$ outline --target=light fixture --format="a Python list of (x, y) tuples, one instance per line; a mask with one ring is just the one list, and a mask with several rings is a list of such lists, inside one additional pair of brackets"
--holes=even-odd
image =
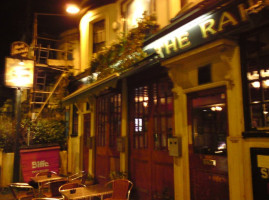
[(66, 6), (66, 12), (72, 14), (77, 14), (80, 10), (80, 8), (78, 7), (79, 6), (74, 3), (68, 3)]

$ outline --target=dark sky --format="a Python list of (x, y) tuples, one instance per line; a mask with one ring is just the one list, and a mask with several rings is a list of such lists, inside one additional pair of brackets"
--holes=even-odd
[[(33, 28), (33, 20), (35, 12), (42, 13), (59, 13), (64, 14), (64, 6), (67, 0), (1, 0), (0, 13), (1, 16), (0, 21), (1, 25), (0, 38), (1, 43), (0, 48), (0, 99), (3, 93), (6, 94), (5, 89), (3, 86), (4, 83), (3, 78), (5, 61), (5, 57), (10, 55), (10, 47), (12, 42), (17, 41), (23, 41), (29, 44), (32, 40)], [(62, 20), (61, 17), (49, 17), (41, 16), (38, 19), (39, 28), (39, 32), (43, 32), (45, 30), (51, 31), (55, 31), (57, 27), (61, 27), (68, 23), (64, 22), (57, 22), (57, 20)]]

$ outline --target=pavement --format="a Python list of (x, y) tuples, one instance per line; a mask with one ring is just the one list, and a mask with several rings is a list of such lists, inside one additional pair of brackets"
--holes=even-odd
[(9, 188), (0, 188), (0, 200), (15, 200), (12, 195), (11, 190), (10, 192)]

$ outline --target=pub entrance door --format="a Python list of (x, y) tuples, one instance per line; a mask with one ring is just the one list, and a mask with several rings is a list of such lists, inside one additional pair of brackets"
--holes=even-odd
[(191, 195), (191, 200), (228, 200), (229, 198), (228, 171), (227, 162), (226, 139), (228, 132), (227, 110), (226, 103), (226, 87), (220, 87), (218, 88), (201, 91), (188, 94), (188, 125), (191, 127), (192, 137), (189, 141), (189, 151), (190, 173)]
[(132, 193), (132, 198), (137, 199), (149, 200), (152, 199), (164, 199), (169, 196), (173, 197), (174, 192), (173, 163), (173, 158), (168, 155), (167, 142), (168, 138), (173, 135), (173, 106), (172, 83), (168, 78), (154, 79), (154, 82), (141, 83), (130, 89), (130, 105), (129, 109), (130, 119), (130, 132), (129, 136), (130, 146), (130, 160), (129, 164), (130, 172), (130, 178), (134, 183), (135, 187)]

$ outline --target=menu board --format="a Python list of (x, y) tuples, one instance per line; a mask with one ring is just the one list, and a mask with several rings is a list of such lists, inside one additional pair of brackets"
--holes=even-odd
[(269, 148), (250, 148), (252, 173), (252, 177), (253, 195), (253, 200), (262, 200), (269, 199)]

